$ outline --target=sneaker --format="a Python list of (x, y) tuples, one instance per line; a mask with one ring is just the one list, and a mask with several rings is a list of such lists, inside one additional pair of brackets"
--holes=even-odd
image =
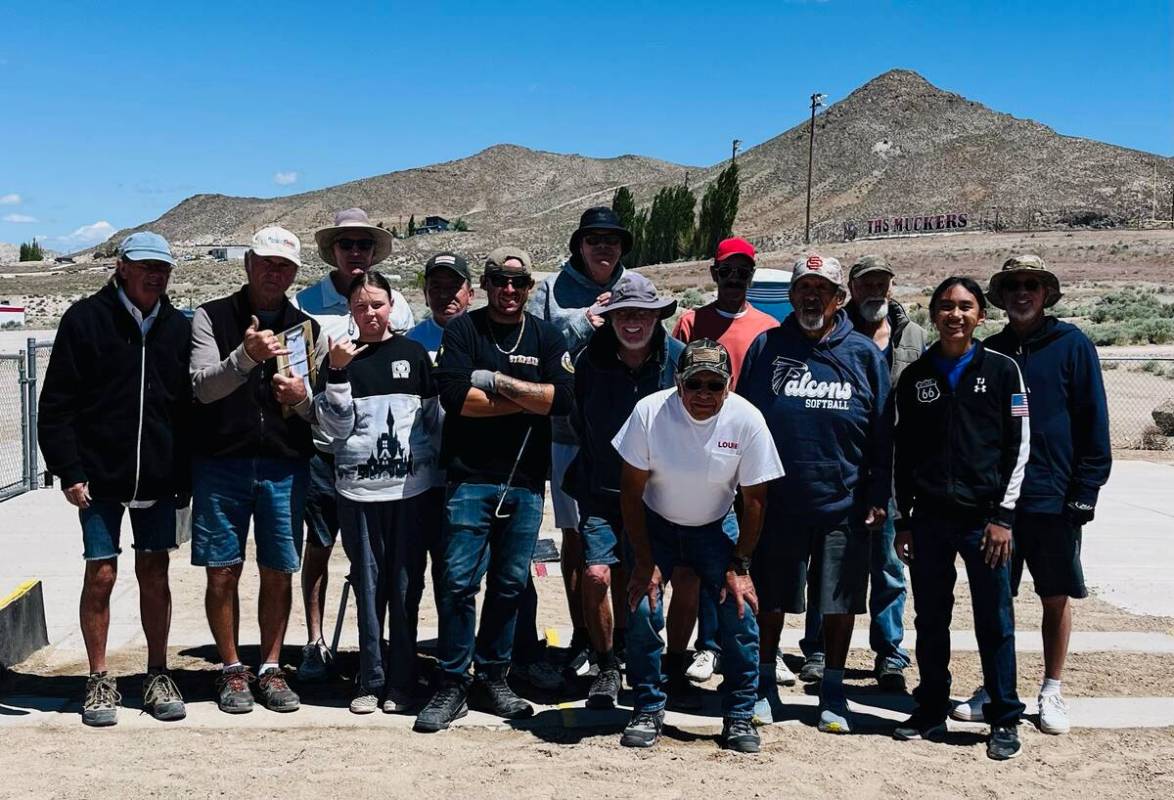
[(532, 705), (515, 694), (503, 677), (477, 674), (468, 692), (468, 704), (471, 708), (506, 719), (521, 719), (531, 717), (534, 712)]
[(1000, 761), (1014, 759), (1021, 755), (1022, 747), (1016, 726), (993, 726), (987, 743), (987, 754), (989, 758)]
[(774, 680), (778, 685), (787, 686), (795, 686), (797, 679), (795, 674), (789, 669), (784, 660), (782, 651), (781, 650), (776, 653), (774, 676)]
[(379, 707), (379, 701), (377, 696), (373, 693), (367, 692), (363, 690), (359, 690), (349, 704), (349, 709), (351, 713), (363, 715), (375, 712)]
[(893, 738), (900, 741), (915, 741), (919, 740), (936, 741), (941, 741), (947, 732), (947, 728), (945, 718), (933, 717), (924, 714), (918, 709), (907, 719), (895, 727), (893, 731)]
[(686, 677), (693, 682), (703, 683), (712, 677), (716, 668), (717, 654), (709, 650), (700, 650), (695, 653), (691, 663), (685, 672)]
[(254, 706), (254, 699), (249, 685), (257, 679), (245, 665), (236, 666), (222, 669), (217, 681), (218, 695), (218, 706), (221, 711), (227, 713), (247, 713), (252, 711)]
[(770, 725), (775, 721), (776, 713), (781, 717), (781, 700), (778, 695), (777, 684), (772, 680), (774, 671), (769, 664), (759, 666), (758, 695), (753, 711), (752, 724), (760, 726)]
[(184, 719), (186, 715), (186, 708), (182, 697), (179, 691), (168, 672), (162, 671), (148, 674), (144, 682), (143, 693), (143, 710), (152, 715), (156, 719), (162, 721), (174, 721)]
[(681, 672), (669, 676), (666, 689), (667, 699), (667, 706), (680, 711), (695, 711), (700, 709), (702, 705), (702, 699), (699, 691), (693, 683)]
[(564, 684), (564, 679), (560, 670), (545, 660), (540, 660), (526, 664), (515, 663), (511, 666), (510, 675), (525, 681), (534, 688), (547, 691), (554, 691), (562, 688)]
[(312, 682), (326, 680), (329, 671), (328, 662), (330, 652), (323, 641), (312, 642), (303, 646), (301, 662), (297, 669), (297, 679), (301, 682)]
[(721, 736), (722, 745), (724, 749), (745, 753), (760, 753), (760, 736), (750, 720), (740, 719), (727, 719), (723, 723), (723, 730)]
[(621, 675), (617, 666), (610, 668), (601, 668), (599, 674), (592, 682), (586, 701), (586, 707), (590, 709), (610, 709), (616, 707), (621, 686)]
[(1069, 713), (1067, 704), (1059, 693), (1038, 696), (1039, 723), (1040, 731), (1047, 734), (1060, 735), (1067, 734), (1070, 730)]
[(424, 733), (436, 732), (449, 728), (453, 721), (468, 715), (467, 692), (465, 685), (459, 681), (449, 680), (442, 683), (436, 692), (416, 717), (413, 727), (414, 731)]
[(117, 690), (116, 680), (105, 672), (91, 674), (87, 680), (83, 704), (82, 721), (86, 726), (102, 727), (115, 725), (117, 721), (117, 712), (121, 697)]
[(621, 737), (620, 744), (626, 747), (649, 748), (655, 745), (659, 738), (664, 719), (664, 709), (652, 712), (634, 711), (632, 716)]
[(821, 695), (819, 707), (819, 715), (818, 730), (825, 733), (850, 734), (852, 730), (849, 711), (846, 699), (842, 696), (830, 698), (826, 698)]
[(805, 659), (803, 666), (801, 668), (798, 679), (806, 683), (817, 683), (822, 681), (823, 677), (825, 662), (823, 654), (818, 654)]
[(401, 689), (394, 688), (390, 688), (381, 704), (382, 712), (390, 714), (407, 712), (417, 705), (417, 698), (410, 693)]
[(980, 685), (969, 699), (956, 705), (950, 712), (950, 717), (956, 720), (971, 722), (984, 722), (983, 708), (985, 703), (989, 702), (989, 696), (985, 689)]
[(903, 694), (908, 690), (903, 668), (887, 662), (876, 667), (875, 674), (879, 689), (883, 692)]
[(587, 676), (591, 668), (590, 657), (590, 643), (586, 636), (579, 639), (573, 636), (563, 671), (570, 678)]
[(258, 687), (261, 692), (263, 704), (271, 711), (282, 713), (296, 711), (300, 705), (300, 700), (297, 694), (290, 689), (285, 677), (284, 671), (280, 667), (271, 668), (260, 674), (257, 680)]

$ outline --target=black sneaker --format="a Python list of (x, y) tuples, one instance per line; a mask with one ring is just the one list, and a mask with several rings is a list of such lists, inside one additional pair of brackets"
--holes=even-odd
[(944, 738), (947, 732), (945, 716), (931, 716), (918, 709), (903, 722), (898, 724), (893, 731), (893, 738), (900, 741), (915, 741), (919, 740), (940, 741)]
[(875, 670), (875, 674), (879, 689), (883, 692), (904, 694), (907, 690), (907, 686), (903, 668), (889, 663), (885, 663), (878, 666)]
[(521, 719), (531, 717), (534, 712), (532, 705), (515, 694), (501, 675), (477, 674), (468, 692), (468, 703), (470, 708), (507, 719)]
[(591, 669), (590, 656), (591, 648), (589, 639), (585, 631), (580, 635), (577, 630), (573, 635), (567, 652), (566, 661), (563, 667), (564, 675), (569, 679), (586, 676)]
[(721, 737), (722, 745), (724, 749), (745, 753), (760, 753), (760, 735), (750, 720), (742, 719), (732, 719), (726, 718), (723, 723), (723, 731)]
[(156, 719), (162, 721), (173, 721), (185, 719), (186, 709), (182, 696), (168, 672), (164, 671), (150, 672), (144, 682), (143, 695), (143, 710), (152, 715)]
[(608, 709), (616, 707), (621, 686), (621, 675), (618, 667), (601, 668), (598, 676), (594, 679), (589, 690), (585, 706), (590, 709)]
[(694, 683), (687, 678), (683, 672), (675, 672), (669, 676), (666, 692), (668, 697), (667, 705), (675, 710), (686, 711), (695, 711), (700, 709), (702, 705), (702, 700), (700, 692)]
[(300, 706), (300, 698), (289, 686), (286, 680), (284, 671), (280, 667), (269, 669), (259, 675), (257, 682), (265, 707), (272, 711), (282, 713), (296, 711)]
[(249, 685), (257, 679), (245, 665), (236, 666), (222, 669), (217, 681), (218, 697), (218, 707), (222, 712), (235, 714), (252, 712), (254, 705), (254, 699)]
[(82, 713), (82, 721), (86, 726), (101, 727), (116, 725), (117, 720), (117, 711), (121, 697), (117, 690), (115, 678), (104, 672), (91, 674), (87, 680)]
[(822, 682), (824, 673), (825, 660), (823, 654), (818, 654), (805, 659), (798, 676), (800, 680), (806, 683), (817, 683)]
[(449, 728), (453, 721), (466, 716), (468, 712), (466, 685), (461, 681), (449, 680), (441, 683), (436, 692), (418, 714), (413, 727), (414, 731), (424, 733), (436, 732)]
[(1022, 747), (1016, 726), (992, 726), (987, 746), (987, 754), (989, 758), (1000, 761), (1013, 759), (1019, 757), (1022, 752)]
[(627, 747), (649, 748), (655, 745), (659, 738), (664, 718), (664, 709), (653, 712), (635, 711), (632, 716), (621, 737), (620, 744)]

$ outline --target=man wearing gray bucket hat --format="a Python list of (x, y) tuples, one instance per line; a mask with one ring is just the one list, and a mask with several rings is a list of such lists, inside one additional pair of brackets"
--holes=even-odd
[[(1072, 623), (1071, 599), (1087, 597), (1080, 558), (1082, 526), (1092, 520), (1099, 491), (1110, 475), (1111, 459), (1107, 402), (1096, 347), (1077, 327), (1044, 313), (1062, 297), (1059, 280), (1040, 256), (1027, 254), (1010, 257), (990, 279), (987, 300), (1008, 313), (1008, 324), (1002, 331), (986, 339), (983, 344), (1016, 360), (1028, 388), (1032, 417), (1030, 454), (1013, 526), (1012, 588), (1017, 591), (1025, 562), (1043, 606), (1042, 629), (1045, 671), (1038, 699), (1040, 728), (1044, 733), (1063, 734), (1070, 729), (1067, 707), (1059, 691)], [(982, 720), (986, 692), (981, 690), (952, 712), (956, 719)]]

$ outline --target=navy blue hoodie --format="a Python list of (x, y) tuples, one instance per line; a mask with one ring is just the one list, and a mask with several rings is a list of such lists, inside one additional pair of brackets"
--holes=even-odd
[(832, 333), (815, 343), (803, 333), (792, 312), (779, 327), (761, 334), (749, 347), (736, 390), (763, 413), (784, 465), (786, 476), (771, 483), (768, 505), (772, 512), (827, 524), (840, 524), (850, 520), (861, 524), (868, 507), (886, 508), (891, 496), (892, 454), (892, 416), (889, 369), (881, 352), (869, 338), (855, 331), (844, 310), (839, 312)]
[(1028, 388), (1031, 413), (1031, 452), (1017, 509), (1030, 512), (1060, 514), (1069, 499), (1095, 506), (1100, 488), (1108, 479), (1111, 466), (1111, 451), (1107, 403), (1098, 355), (1092, 342), (1075, 326), (1052, 317), (1045, 317), (1043, 324), (1021, 341), (1009, 325), (984, 341), (984, 345), (1013, 358), (1018, 364)]

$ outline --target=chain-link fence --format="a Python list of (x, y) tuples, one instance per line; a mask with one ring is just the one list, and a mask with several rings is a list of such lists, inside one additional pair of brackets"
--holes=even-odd
[(37, 402), (52, 346), (51, 342), (37, 342), (30, 339), (27, 348), (16, 354), (0, 354), (0, 501), (44, 485), (41, 472), (43, 463), (37, 443)]
[(1121, 449), (1162, 450), (1174, 445), (1174, 436), (1165, 436), (1155, 424), (1153, 411), (1167, 401), (1174, 400), (1174, 357), (1152, 357), (1101, 357), (1101, 367), (1109, 406), (1110, 432), (1113, 447)]

